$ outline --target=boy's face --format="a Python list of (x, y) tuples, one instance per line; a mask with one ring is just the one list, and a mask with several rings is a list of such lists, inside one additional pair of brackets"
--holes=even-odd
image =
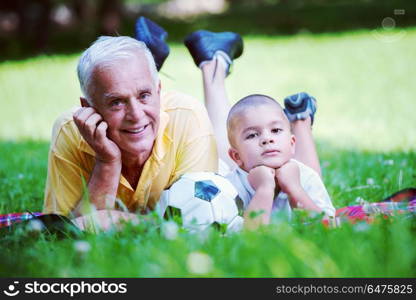
[(280, 167), (293, 157), (295, 148), (295, 138), (290, 131), (290, 125), (281, 108), (276, 105), (269, 105), (267, 104), (254, 107), (250, 107), (235, 117), (233, 129), (233, 141), (234, 146), (230, 149), (229, 154), (234, 161), (244, 170), (248, 172), (253, 168), (262, 165), (276, 169)]

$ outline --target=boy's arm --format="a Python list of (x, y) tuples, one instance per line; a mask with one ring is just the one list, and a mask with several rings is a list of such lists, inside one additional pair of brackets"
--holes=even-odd
[(319, 212), (323, 211), (322, 210), (321, 208), (317, 206), (301, 186), (299, 187), (294, 189), (287, 193), (289, 198), (289, 202), (292, 208), (301, 208), (307, 210)]
[(269, 224), (271, 211), (274, 198), (275, 183), (274, 178), (274, 170), (270, 168), (264, 166), (260, 166), (250, 170), (248, 177), (248, 181), (255, 191), (253, 198), (251, 200), (249, 205), (244, 214), (245, 223), (245, 227), (249, 229), (255, 229), (263, 224)]
[(282, 191), (288, 195), (290, 204), (292, 208), (302, 208), (308, 210), (320, 212), (323, 210), (316, 205), (303, 188), (300, 181), (300, 172), (299, 167), (294, 161), (289, 161), (278, 169), (276, 171), (276, 177), (279, 186)]
[(335, 216), (335, 212), (336, 212), (335, 208), (332, 203), (331, 199), (321, 177), (311, 169), (307, 173), (305, 169), (305, 175), (301, 175), (305, 178), (302, 181), (302, 186), (309, 197), (313, 202), (317, 206), (328, 216)]

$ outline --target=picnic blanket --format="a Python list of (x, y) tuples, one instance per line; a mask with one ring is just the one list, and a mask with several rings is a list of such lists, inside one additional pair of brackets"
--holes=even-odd
[[(355, 223), (359, 221), (364, 221), (371, 224), (375, 217), (381, 215), (386, 218), (390, 216), (408, 213), (416, 214), (416, 188), (407, 188), (397, 192), (386, 198), (380, 202), (368, 203), (363, 204), (343, 207), (336, 210), (336, 218), (337, 224), (346, 222)], [(16, 225), (20, 223), (29, 223), (30, 220), (35, 219), (40, 220), (47, 231), (61, 233), (66, 231), (69, 226), (70, 231), (76, 232), (77, 228), (67, 217), (54, 214), (46, 214), (39, 212), (24, 212), (20, 213), (12, 213), (0, 215), (0, 227), (4, 233), (6, 228), (10, 230)], [(330, 220), (326, 219), (322, 221), (324, 225), (330, 226)]]
[[(12, 213), (0, 215), (0, 236), (8, 234), (16, 229), (21, 228), (32, 230), (36, 230), (50, 233), (55, 234), (60, 238), (70, 236), (76, 236), (81, 234), (81, 230), (70, 221), (67, 217), (56, 214), (46, 214), (39, 212), (24, 212), (22, 213)], [(31, 223), (32, 221), (36, 221), (36, 223)]]
[[(336, 218), (337, 224), (346, 222), (355, 223), (359, 221), (364, 221), (368, 223), (372, 223), (376, 216), (382, 216), (385, 218), (392, 216), (408, 213), (416, 214), (416, 188), (407, 188), (397, 192), (386, 198), (380, 202), (368, 203), (357, 205), (343, 207), (336, 210)], [(329, 225), (329, 220), (323, 220), (324, 225)]]

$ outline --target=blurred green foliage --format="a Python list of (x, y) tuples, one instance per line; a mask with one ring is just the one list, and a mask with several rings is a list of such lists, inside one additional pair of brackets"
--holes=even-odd
[[(185, 35), (195, 30), (202, 28), (215, 31), (235, 31), (245, 35), (292, 35), (307, 32), (313, 33), (332, 32), (339, 32), (362, 29), (376, 29), (382, 27), (382, 23), (385, 18), (393, 18), (397, 29), (416, 25), (416, 2), (411, 0), (292, 0), (228, 0), (226, 5), (227, 9), (219, 14), (211, 14), (207, 13), (182, 18), (178, 17), (170, 17), (162, 14), (155, 7), (167, 1), (159, 0), (114, 0), (121, 5), (125, 5), (123, 9), (119, 9), (119, 24), (107, 29), (105, 34), (114, 35), (134, 35), (134, 23), (138, 16), (144, 15), (161, 24), (169, 33), (169, 42), (182, 42)], [(64, 26), (54, 23), (42, 30), (49, 30), (44, 47), (40, 49), (35, 49), (33, 44), (22, 41), (17, 34), (2, 36), (0, 31), (0, 60), (17, 59), (41, 53), (51, 54), (56, 53), (73, 53), (85, 48), (103, 32), (102, 16), (94, 12), (87, 17), (69, 26)], [(395, 15), (395, 9), (401, 9), (405, 14)], [(86, 1), (85, 4), (90, 3), (97, 5), (100, 1)], [(60, 1), (69, 5), (73, 1)]]

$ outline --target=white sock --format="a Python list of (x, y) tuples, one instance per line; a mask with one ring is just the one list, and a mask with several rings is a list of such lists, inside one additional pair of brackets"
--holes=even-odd
[(215, 58), (217, 58), (223, 65), (226, 71), (227, 70), (228, 70), (231, 64), (232, 64), (232, 60), (231, 59), (228, 55), (228, 54), (223, 51), (219, 50), (215, 52), (214, 57)]
[[(232, 62), (232, 61), (228, 55), (228, 54), (221, 50), (217, 50), (214, 55), (212, 60), (211, 61), (213, 60), (217, 59), (223, 65), (226, 72), (227, 74), (229, 71), (230, 66)], [(210, 62), (210, 61), (204, 61), (200, 63), (198, 67), (201, 68), (207, 63)]]

